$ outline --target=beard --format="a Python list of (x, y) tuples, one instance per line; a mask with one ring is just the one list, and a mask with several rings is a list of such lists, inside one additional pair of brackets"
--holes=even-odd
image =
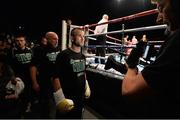
[(85, 45), (83, 44), (72, 41), (74, 42), (71, 43), (78, 47), (83, 47)]

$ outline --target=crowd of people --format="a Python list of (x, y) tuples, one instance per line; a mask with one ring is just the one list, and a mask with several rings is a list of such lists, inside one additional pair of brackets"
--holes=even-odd
[[(1, 103), (0, 106), (0, 118), (81, 118), (85, 100), (86, 97), (87, 99), (90, 95), (90, 89), (88, 83), (86, 79), (85, 70), (85, 56), (80, 52), (81, 48), (84, 44), (84, 33), (83, 29), (75, 28), (71, 31), (72, 47), (71, 47), (64, 51), (61, 51), (58, 43), (59, 39), (58, 35), (54, 32), (50, 31), (45, 34), (40, 41), (40, 44), (35, 46), (31, 48), (27, 46), (27, 40), (26, 35), (22, 34), (18, 34), (14, 36), (14, 46), (7, 48), (6, 43), (5, 45), (6, 40), (4, 36), (1, 36), (0, 42), (1, 40), (0, 65), (0, 96)], [(63, 56), (64, 61), (58, 58), (61, 56)], [(60, 72), (60, 71), (68, 70), (64, 73)], [(71, 109), (67, 108), (68, 105), (70, 105)], [(64, 115), (64, 112), (68, 112), (69, 113)], [(57, 88), (61, 88), (60, 92)], [(66, 96), (70, 99), (65, 99)], [(72, 73), (70, 75), (66, 73)], [(71, 104), (68, 102), (71, 101)]]

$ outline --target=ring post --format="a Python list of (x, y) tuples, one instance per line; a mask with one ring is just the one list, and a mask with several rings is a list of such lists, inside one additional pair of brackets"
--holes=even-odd
[(65, 20), (62, 20), (62, 38), (61, 42), (62, 40), (61, 45), (61, 50), (67, 49), (66, 48), (67, 34), (67, 24)]
[[(85, 37), (84, 46), (83, 45), (82, 52), (83, 54), (87, 54), (88, 52), (88, 44), (89, 40), (88, 37)], [(86, 27), (84, 28), (85, 34), (86, 35), (84, 36), (89, 35), (89, 31), (88, 27)]]

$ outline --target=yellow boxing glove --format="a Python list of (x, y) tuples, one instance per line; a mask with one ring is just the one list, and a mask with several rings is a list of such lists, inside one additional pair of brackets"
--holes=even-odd
[(91, 93), (91, 91), (87, 80), (86, 79), (85, 88), (85, 98), (88, 99), (90, 97)]
[(74, 104), (72, 100), (68, 99), (66, 99), (63, 93), (62, 88), (61, 88), (52, 94), (54, 94), (54, 97), (57, 109), (58, 110), (62, 113), (66, 113), (70, 111), (74, 108)]

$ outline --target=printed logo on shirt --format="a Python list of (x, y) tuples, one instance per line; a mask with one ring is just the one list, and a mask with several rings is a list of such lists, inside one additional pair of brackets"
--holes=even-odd
[(84, 59), (78, 60), (71, 59), (70, 62), (71, 65), (72, 63), (73, 71), (74, 72), (80, 72), (85, 70), (85, 60)]
[(54, 52), (48, 53), (46, 55), (49, 61), (53, 62), (53, 64), (56, 60), (57, 55), (61, 52), (59, 50), (58, 52)]
[(22, 53), (20, 54), (16, 54), (15, 56), (17, 60), (23, 64), (30, 63), (32, 58), (32, 54), (30, 53)]

